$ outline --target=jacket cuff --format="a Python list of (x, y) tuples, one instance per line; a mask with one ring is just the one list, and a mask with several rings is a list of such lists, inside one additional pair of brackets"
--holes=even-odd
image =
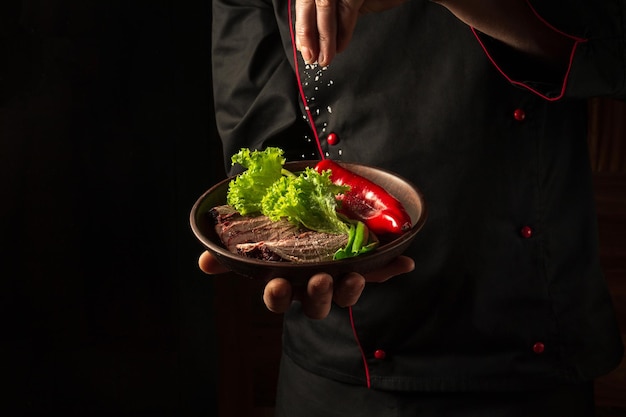
[(549, 101), (556, 101), (566, 96), (570, 79), (572, 78), (574, 63), (578, 61), (579, 50), (588, 43), (588, 39), (566, 33), (553, 26), (537, 13), (533, 7), (528, 3), (533, 12), (549, 29), (571, 40), (569, 58), (566, 68), (557, 72), (547, 65), (488, 36), (471, 27), (473, 33), (491, 63), (504, 77), (509, 83), (529, 91)]

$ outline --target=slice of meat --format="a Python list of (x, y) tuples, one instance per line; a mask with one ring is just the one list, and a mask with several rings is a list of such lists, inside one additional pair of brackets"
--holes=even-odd
[(244, 243), (253, 243), (268, 240), (278, 240), (295, 236), (301, 232), (299, 227), (286, 220), (277, 221), (275, 222), (263, 215), (253, 216), (242, 216), (230, 206), (220, 206), (212, 208), (211, 212), (216, 221), (215, 229), (222, 242), (230, 252), (238, 253), (237, 245)]
[(293, 262), (320, 262), (332, 260), (336, 251), (346, 245), (348, 240), (348, 234), (331, 234), (308, 231), (295, 236), (278, 240), (270, 240), (253, 243), (246, 243), (237, 245), (238, 253), (247, 256), (268, 260), (278, 260), (277, 257), (281, 259)]
[(331, 260), (335, 252), (347, 244), (348, 234), (335, 234), (321, 233), (302, 228), (286, 220), (274, 221), (263, 215), (253, 216), (242, 216), (232, 207), (225, 205), (215, 207), (210, 211), (216, 222), (215, 229), (222, 242), (229, 251), (249, 257), (266, 260), (300, 262), (315, 262)]

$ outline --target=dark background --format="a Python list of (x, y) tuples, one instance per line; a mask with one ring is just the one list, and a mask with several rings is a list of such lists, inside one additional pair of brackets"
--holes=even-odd
[[(188, 226), (189, 211), (199, 194), (224, 176), (220, 145), (215, 131), (211, 94), (210, 53), (210, 0), (0, 0), (0, 417), (42, 416), (90, 417), (231, 416), (254, 417), (271, 415), (280, 350), (281, 317), (267, 312), (262, 304), (259, 289), (248, 280), (207, 277), (197, 269), (197, 257), (202, 250)], [(602, 260), (626, 341), (626, 244), (626, 150), (624, 146), (626, 106), (621, 102), (592, 101), (590, 143), (600, 226)], [(626, 364), (597, 382), (598, 416), (626, 416)]]
[(192, 204), (201, 193), (224, 175), (213, 119), (210, 84), (210, 1), (68, 0), (9, 0), (0, 2), (0, 381), (0, 416), (215, 416), (217, 364), (213, 281), (198, 270), (196, 260), (202, 248), (190, 232), (188, 217)]

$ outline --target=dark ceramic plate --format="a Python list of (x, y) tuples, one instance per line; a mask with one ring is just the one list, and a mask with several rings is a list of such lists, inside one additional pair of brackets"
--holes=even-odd
[[(388, 171), (369, 166), (342, 162), (343, 166), (383, 187), (401, 202), (411, 217), (413, 227), (398, 238), (381, 246), (374, 251), (357, 257), (336, 261), (313, 263), (301, 263), (265, 261), (248, 258), (229, 252), (222, 244), (214, 229), (214, 220), (208, 212), (212, 207), (225, 204), (228, 185), (232, 178), (226, 179), (215, 185), (203, 194), (193, 206), (190, 215), (190, 224), (195, 235), (209, 251), (224, 265), (236, 273), (255, 279), (266, 279), (281, 277), (296, 283), (303, 283), (315, 273), (325, 272), (337, 277), (352, 271), (363, 273), (384, 265), (404, 252), (422, 227), (426, 219), (426, 208), (422, 194), (415, 186), (406, 180)], [(285, 168), (294, 172), (302, 171), (307, 166), (313, 167), (318, 161), (300, 161), (285, 164)]]

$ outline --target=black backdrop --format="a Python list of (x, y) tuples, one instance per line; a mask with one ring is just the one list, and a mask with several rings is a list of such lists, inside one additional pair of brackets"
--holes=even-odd
[(124, 0), (7, 0), (0, 3), (0, 381), (0, 416), (212, 416), (216, 409), (216, 347), (212, 281), (197, 269), (196, 259), (201, 249), (188, 228), (188, 210), (201, 192), (224, 175), (219, 146), (214, 129), (210, 84), (210, 1)]

